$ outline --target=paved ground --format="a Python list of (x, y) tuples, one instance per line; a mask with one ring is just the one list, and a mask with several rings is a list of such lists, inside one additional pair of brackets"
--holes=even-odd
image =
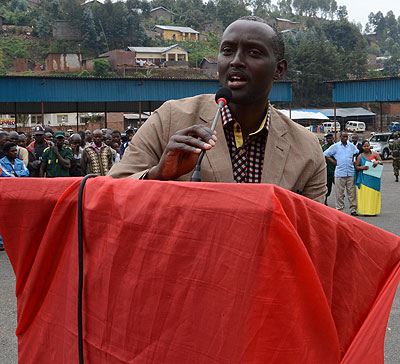
[[(0, 364), (13, 364), (17, 363), (17, 341), (15, 336), (16, 320), (16, 302), (14, 294), (15, 282), (13, 272), (5, 252), (0, 252)], [(374, 217), (358, 217), (362, 220), (400, 236), (400, 183), (394, 183), (394, 179), (391, 167), (391, 161), (384, 161), (385, 170), (382, 180), (382, 212), (380, 216)], [(400, 288), (399, 288), (392, 308), (388, 324), (385, 342), (385, 364), (400, 364)], [(334, 206), (334, 194), (328, 200), (329, 206)], [(347, 207), (344, 212), (349, 212)]]

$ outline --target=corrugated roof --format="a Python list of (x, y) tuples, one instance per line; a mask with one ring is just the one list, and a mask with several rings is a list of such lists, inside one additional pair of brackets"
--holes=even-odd
[(281, 112), (292, 119), (293, 120), (313, 119), (314, 120), (329, 120), (329, 118), (324, 114), (323, 113), (316, 110), (303, 109), (297, 110), (291, 110), (291, 113), (288, 109), (284, 109), (282, 110), (278, 110)]
[(127, 49), (133, 52), (140, 53), (159, 53), (161, 54), (166, 52), (176, 47), (180, 47), (186, 51), (190, 53), (191, 52), (184, 47), (178, 44), (174, 44), (174, 45), (163, 47), (127, 47)]
[(154, 28), (159, 28), (163, 30), (171, 30), (178, 31), (182, 33), (193, 33), (198, 34), (200, 33), (196, 31), (189, 27), (172, 26), (156, 25), (155, 24)]
[[(375, 116), (376, 114), (366, 109), (359, 107), (355, 107), (357, 108), (337, 108), (336, 111), (336, 116), (341, 117), (371, 116)], [(328, 109), (317, 109), (321, 112), (330, 117), (334, 117), (334, 109), (330, 108), (326, 108)]]
[(160, 6), (155, 8), (154, 8), (149, 11), (152, 12), (153, 12), (157, 10), (164, 10), (172, 14), (173, 14), (170, 10), (162, 6)]
[(204, 60), (211, 64), (217, 64), (217, 61), (218, 57), (216, 56), (206, 56), (208, 57), (203, 57), (203, 58), (202, 62)]

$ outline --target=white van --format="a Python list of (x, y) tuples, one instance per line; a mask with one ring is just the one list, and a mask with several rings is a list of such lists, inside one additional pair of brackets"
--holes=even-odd
[[(323, 131), (326, 133), (329, 132), (331, 133), (335, 131), (335, 126), (334, 122), (325, 122), (322, 124), (324, 129)], [(339, 132), (340, 130), (340, 123), (338, 122), (336, 122), (336, 132)]]
[(354, 132), (365, 132), (366, 130), (366, 126), (364, 122), (356, 121), (348, 121), (346, 124), (345, 128), (347, 131)]

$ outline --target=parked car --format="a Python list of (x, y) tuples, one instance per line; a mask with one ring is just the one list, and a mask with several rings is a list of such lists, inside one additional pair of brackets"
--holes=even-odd
[[(335, 126), (334, 122), (325, 122), (321, 125), (323, 125), (323, 130), (325, 133), (329, 132), (331, 133), (335, 131)], [(336, 131), (339, 132), (340, 132), (340, 123), (338, 122), (336, 122)]]
[(392, 132), (399, 132), (400, 130), (400, 122), (393, 122), (389, 125), (388, 129)]
[(391, 154), (391, 152), (389, 146), (389, 141), (394, 138), (393, 137), (393, 133), (387, 132), (389, 133), (375, 133), (369, 140), (371, 148), (379, 154), (380, 154), (381, 158), (384, 160), (388, 159)]
[(356, 121), (348, 121), (346, 124), (345, 128), (347, 131), (354, 132), (365, 132), (366, 130), (366, 126), (364, 122)]

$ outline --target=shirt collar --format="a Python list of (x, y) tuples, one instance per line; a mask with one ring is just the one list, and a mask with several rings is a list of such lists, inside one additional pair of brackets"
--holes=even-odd
[[(258, 133), (259, 132), (264, 128), (268, 130), (269, 130), (270, 125), (271, 113), (271, 105), (269, 100), (267, 100), (267, 112), (258, 129), (254, 132), (248, 135), (253, 135)], [(221, 109), (221, 114), (223, 126), (227, 125), (229, 123), (234, 122), (235, 124), (236, 120), (233, 117), (231, 113), (228, 105), (226, 105)]]

